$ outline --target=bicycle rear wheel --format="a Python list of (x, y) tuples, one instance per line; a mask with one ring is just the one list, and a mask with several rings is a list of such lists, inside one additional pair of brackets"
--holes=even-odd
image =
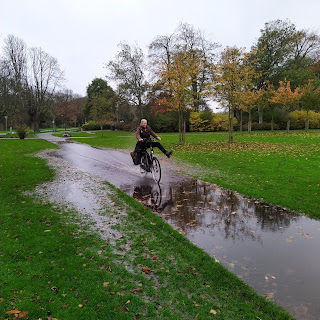
[(141, 176), (145, 176), (147, 175), (148, 161), (148, 154), (145, 152), (143, 152), (141, 156), (140, 163), (140, 173), (143, 175)]
[(158, 183), (160, 182), (161, 176), (161, 168), (159, 160), (155, 157), (154, 156), (151, 168), (152, 175), (154, 180)]

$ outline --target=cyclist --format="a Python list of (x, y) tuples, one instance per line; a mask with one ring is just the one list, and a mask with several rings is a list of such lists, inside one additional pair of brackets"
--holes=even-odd
[[(146, 143), (144, 139), (149, 139), (151, 134), (155, 139), (156, 139), (160, 141), (161, 139), (150, 127), (147, 123), (147, 119), (142, 119), (140, 123), (140, 125), (137, 129), (136, 133), (137, 143), (133, 152), (129, 152), (132, 158), (135, 165), (139, 165), (140, 163), (140, 151), (148, 146), (147, 141)], [(169, 151), (169, 152), (158, 142), (152, 142), (152, 146), (154, 147), (158, 147), (169, 159), (172, 154), (173, 150)]]

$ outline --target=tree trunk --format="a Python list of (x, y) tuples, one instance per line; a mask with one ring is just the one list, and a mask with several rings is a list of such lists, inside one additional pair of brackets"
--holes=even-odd
[(287, 121), (287, 126), (286, 131), (288, 135), (290, 128), (290, 120)]
[(305, 130), (308, 134), (309, 128), (309, 110), (307, 110), (307, 117), (305, 123)]
[(272, 111), (271, 127), (271, 131), (274, 131), (274, 111)]
[(40, 132), (40, 128), (39, 123), (38, 121), (34, 121), (33, 125), (33, 129), (35, 133), (39, 133)]
[(229, 143), (233, 143), (233, 112), (231, 112), (231, 108), (229, 106)]
[(260, 123), (258, 124), (263, 123), (263, 109), (260, 105), (258, 108), (259, 122)]
[(181, 144), (182, 140), (182, 114), (180, 109), (179, 111), (179, 141)]
[(249, 113), (248, 126), (248, 133), (251, 133), (252, 120), (251, 119), (251, 109), (249, 109)]
[(101, 137), (103, 137), (103, 125), (100, 125), (101, 133)]
[(240, 131), (242, 134), (243, 128), (243, 110), (240, 110)]

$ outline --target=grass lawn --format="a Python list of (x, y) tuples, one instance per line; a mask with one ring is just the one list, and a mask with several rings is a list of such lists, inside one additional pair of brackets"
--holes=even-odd
[[(196, 247), (180, 234), (142, 205), (122, 192), (110, 186), (113, 193), (114, 207), (106, 209), (106, 215), (119, 216), (118, 229), (124, 236), (116, 242), (103, 240), (86, 226), (75, 213), (68, 212), (48, 204), (40, 204), (30, 197), (24, 195), (22, 191), (34, 189), (35, 185), (53, 178), (54, 172), (46, 166), (45, 160), (31, 156), (35, 152), (56, 146), (46, 141), (36, 139), (32, 140), (0, 140), (1, 152), (1, 255), (0, 268), (1, 272), (0, 319), (13, 319), (14, 315), (6, 315), (6, 312), (16, 309), (29, 314), (19, 314), (25, 319), (44, 319), (48, 316), (58, 319), (82, 320), (109, 319), (271, 319), (291, 319), (290, 315), (272, 303), (259, 296), (250, 288), (200, 249)], [(128, 215), (119, 215), (125, 211)]]
[[(283, 206), (295, 211), (306, 214), (311, 217), (319, 219), (320, 175), (320, 130), (311, 130), (308, 135), (303, 131), (292, 131), (287, 135), (284, 131), (248, 133), (235, 133), (234, 139), (235, 143), (231, 145), (227, 142), (228, 138), (228, 133), (186, 133), (186, 145), (178, 144), (178, 133), (161, 134), (163, 144), (167, 149), (174, 148), (174, 157), (193, 166), (194, 170), (190, 170), (185, 173), (201, 179), (255, 198), (262, 198), (267, 202)], [(95, 132), (95, 139), (77, 139), (76, 141), (100, 147), (127, 149), (133, 149), (136, 140), (133, 133), (105, 131), (102, 138), (100, 132)]]

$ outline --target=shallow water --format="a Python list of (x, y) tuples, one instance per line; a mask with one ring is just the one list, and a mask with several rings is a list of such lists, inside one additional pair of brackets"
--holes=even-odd
[(260, 294), (282, 306), (299, 319), (320, 320), (320, 273), (319, 269), (320, 259), (320, 222), (296, 214), (285, 209), (250, 199), (232, 191), (222, 189), (216, 186), (194, 179), (187, 178), (170, 185), (169, 188), (156, 185), (151, 180), (147, 180), (134, 187), (127, 185), (123, 187), (128, 193), (157, 212), (169, 223), (174, 226), (196, 245), (202, 248), (252, 287)]
[(63, 158), (76, 167), (105, 179), (151, 208), (198, 246), (202, 248), (251, 286), (260, 294), (282, 306), (298, 319), (309, 320), (320, 320), (320, 221), (307, 218), (281, 208), (247, 198), (235, 192), (222, 189), (210, 184), (181, 175), (163, 167), (163, 176), (159, 187), (150, 177), (140, 177), (139, 168), (133, 166), (129, 154), (119, 151), (98, 149), (81, 144), (67, 143), (61, 145), (61, 150), (56, 151), (56, 156)]

